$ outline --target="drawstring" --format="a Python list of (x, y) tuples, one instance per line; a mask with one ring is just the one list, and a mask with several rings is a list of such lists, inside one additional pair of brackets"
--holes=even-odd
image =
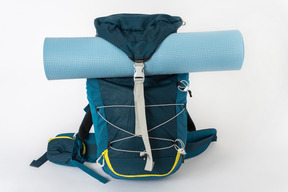
[[(174, 145), (175, 149), (182, 155), (186, 155), (185, 149), (185, 145), (183, 141), (180, 139), (176, 139)], [(177, 144), (177, 140), (180, 144), (181, 146), (180, 148)]]
[[(99, 109), (106, 108), (120, 108), (135, 108), (135, 106), (129, 105), (112, 105), (108, 106), (99, 106), (95, 109), (98, 114), (102, 119), (113, 127), (117, 129), (130, 135), (126, 137), (112, 141), (109, 142), (109, 146), (108, 147), (112, 150), (123, 152), (135, 153), (139, 153), (140, 157), (146, 160), (153, 161), (150, 154), (145, 150), (144, 151), (140, 151), (124, 149), (119, 149), (112, 146), (113, 143), (119, 142), (137, 137), (141, 137), (141, 135), (138, 135), (130, 132), (120, 127), (115, 125), (111, 122), (108, 120), (101, 114)], [(151, 138), (156, 140), (172, 142), (172, 145), (167, 146), (158, 148), (150, 148), (151, 151), (154, 151), (159, 150), (157, 151), (169, 149), (174, 147), (182, 156), (186, 155), (184, 142), (180, 139), (176, 139), (175, 141), (172, 139), (153, 137), (149, 137), (148, 135), (148, 142)], [(177, 114), (166, 121), (155, 126), (149, 129), (148, 132), (150, 132), (166, 124), (175, 119), (180, 115), (186, 110), (185, 104), (159, 104), (157, 105), (147, 105), (144, 107), (157, 107), (178, 106), (183, 106), (183, 109), (178, 113)], [(182, 92), (186, 92), (188, 89), (189, 83), (185, 80), (181, 80), (183, 81), (178, 82), (178, 89)], [(105, 166), (104, 151), (101, 156), (97, 159), (96, 164), (101, 167)], [(151, 166), (149, 163), (149, 170), (152, 170), (154, 163), (154, 161)], [(181, 147), (177, 146), (177, 141), (180, 143)], [(103, 156), (102, 164), (101, 165), (100, 161)], [(186, 87), (181, 86), (182, 84)]]
[(142, 151), (141, 153), (140, 151), (140, 157), (144, 159), (145, 160), (147, 156), (147, 155), (146, 151)]
[(190, 85), (188, 81), (184, 80), (179, 81), (181, 82), (177, 82), (177, 87), (179, 91), (183, 92), (187, 92), (188, 91), (190, 97), (192, 97), (192, 93), (190, 89), (189, 88)]
[[(149, 137), (149, 139), (161, 140), (165, 140), (173, 143), (172, 144), (172, 145), (164, 147), (158, 148), (153, 148), (150, 150), (154, 151), (159, 150), (164, 150), (169, 149), (173, 147), (182, 155), (186, 155), (185, 146), (184, 142), (180, 139), (176, 139), (176, 140), (161, 138), (153, 137)], [(139, 153), (140, 157), (141, 157), (145, 160), (146, 156), (147, 158), (147, 154), (146, 150), (142, 151), (130, 150), (122, 149), (118, 149), (111, 146), (112, 142), (111, 142), (109, 146), (109, 148), (116, 151), (127, 152), (135, 153)], [(103, 163), (101, 164), (98, 162), (100, 161), (103, 154), (97, 159), (96, 163), (101, 167), (105, 166), (104, 165), (104, 157), (103, 159)], [(178, 141), (180, 144), (180, 148), (177, 143)]]
[(189, 84), (188, 81), (184, 80), (182, 80), (178, 83), (178, 87), (177, 85), (179, 91), (183, 92), (187, 92), (189, 88)]
[[(185, 154), (186, 156), (185, 146), (184, 142), (180, 139), (176, 139), (174, 145), (175, 149), (182, 155), (182, 163), (184, 163), (185, 156), (184, 158)], [(177, 141), (180, 143), (181, 147), (180, 147), (177, 145)]]

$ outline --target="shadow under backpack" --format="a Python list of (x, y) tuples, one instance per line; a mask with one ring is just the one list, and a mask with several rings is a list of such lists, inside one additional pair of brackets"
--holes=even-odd
[[(135, 62), (134, 66), (135, 70), (133, 77), (87, 79), (87, 94), (89, 105), (85, 108), (86, 114), (78, 132), (60, 134), (49, 140), (47, 151), (42, 157), (32, 162), (30, 166), (39, 167), (48, 160), (57, 164), (77, 167), (104, 184), (109, 181), (84, 165), (85, 162), (96, 163), (109, 175), (118, 179), (143, 180), (162, 178), (175, 173), (179, 168), (185, 159), (193, 157), (203, 152), (210, 144), (217, 139), (215, 129), (207, 129), (196, 131), (195, 126), (187, 111), (187, 92), (192, 93), (188, 90), (189, 82), (189, 74), (180, 74), (145, 76), (145, 63), (153, 54), (162, 41), (170, 34), (176, 32), (183, 22), (181, 18), (160, 14), (155, 15), (125, 14), (119, 14), (106, 17), (96, 18), (94, 23), (97, 31), (97, 36), (106, 40), (125, 52), (129, 58)], [(89, 133), (92, 124), (94, 124), (94, 133)]]

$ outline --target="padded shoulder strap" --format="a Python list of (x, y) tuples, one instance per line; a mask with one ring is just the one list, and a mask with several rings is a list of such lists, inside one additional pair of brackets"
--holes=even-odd
[(89, 133), (93, 123), (92, 121), (92, 117), (91, 112), (89, 108), (89, 106), (88, 106), (84, 109), (86, 112), (86, 113), (81, 124), (78, 132), (79, 138), (80, 140), (84, 141), (89, 135)]
[(196, 128), (194, 123), (189, 113), (187, 111), (187, 129), (189, 132), (196, 131)]

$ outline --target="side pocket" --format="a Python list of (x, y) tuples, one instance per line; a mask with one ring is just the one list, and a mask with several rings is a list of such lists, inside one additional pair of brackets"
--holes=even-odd
[(73, 137), (67, 136), (56, 136), (56, 137), (49, 140), (47, 150), (47, 159), (52, 162), (57, 164), (64, 165), (72, 166), (71, 162), (70, 161), (72, 154), (73, 149), (74, 141)]

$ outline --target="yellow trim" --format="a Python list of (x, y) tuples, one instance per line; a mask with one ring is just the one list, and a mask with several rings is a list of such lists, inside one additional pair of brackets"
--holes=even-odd
[(107, 149), (102, 152), (102, 155), (104, 155), (105, 160), (108, 166), (112, 172), (116, 175), (124, 177), (151, 177), (149, 176), (161, 177), (169, 175), (175, 168), (180, 158), (180, 154), (181, 155), (178, 151), (177, 153), (174, 164), (170, 171), (168, 173), (164, 174), (151, 174), (135, 175), (126, 175), (120, 174), (116, 172), (115, 171), (112, 166), (109, 159), (108, 154), (108, 149)]
[[(69, 139), (74, 140), (74, 138), (73, 137), (65, 136), (59, 136), (57, 137), (51, 138), (47, 141), (49, 142), (55, 139)], [(86, 147), (84, 142), (82, 142), (83, 148), (82, 156), (83, 155), (86, 153)]]
[(84, 142), (82, 142), (83, 148), (82, 156), (83, 155), (86, 153), (86, 147)]
[(57, 136), (59, 137), (55, 137), (48, 140), (49, 143), (51, 140), (58, 139), (72, 139), (73, 141), (73, 138), (72, 137), (64, 136)]

